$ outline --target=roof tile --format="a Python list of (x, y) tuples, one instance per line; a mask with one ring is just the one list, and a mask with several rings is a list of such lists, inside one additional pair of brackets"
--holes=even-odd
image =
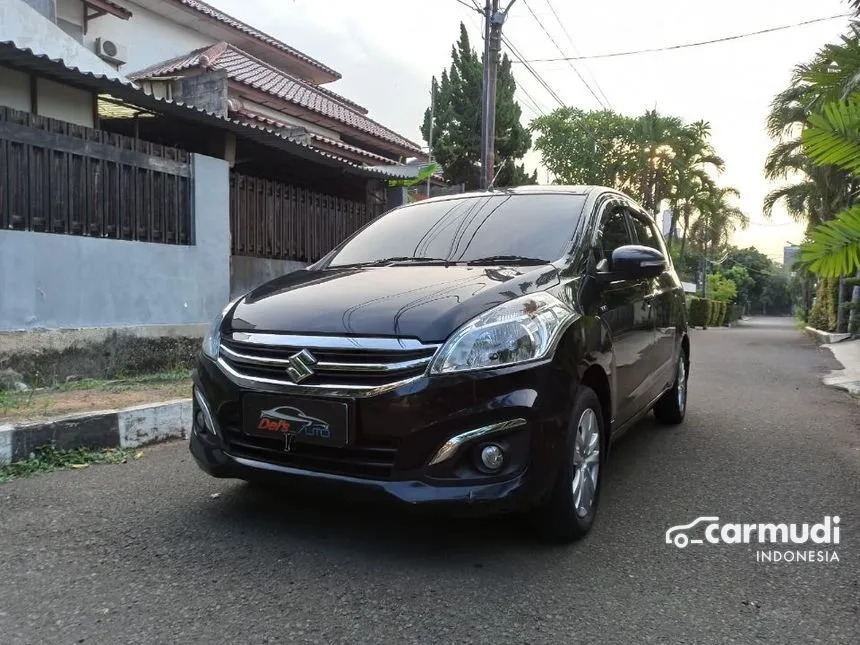
[(207, 16), (279, 50), (289, 54), (339, 79), (341, 74), (307, 55), (291, 47), (271, 36), (248, 25), (200, 0), (173, 0), (173, 1)]
[(415, 153), (421, 153), (420, 146), (369, 118), (352, 103), (334, 93), (295, 78), (228, 43), (219, 43), (210, 47), (195, 50), (185, 55), (166, 61), (129, 75), (131, 79), (150, 78), (170, 75), (189, 68), (200, 67), (226, 71), (230, 79), (305, 108), (383, 140)]
[[(365, 157), (376, 161), (394, 165), (398, 165), (393, 160), (364, 149), (316, 133), (310, 132), (308, 136), (313, 140), (328, 144), (336, 147)], [(281, 128), (288, 127), (292, 127), (290, 124), (263, 116), (247, 109), (240, 109), (235, 112), (250, 121), (262, 123), (269, 127)]]

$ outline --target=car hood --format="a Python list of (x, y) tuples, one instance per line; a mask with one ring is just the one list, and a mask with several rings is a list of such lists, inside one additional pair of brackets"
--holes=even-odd
[(550, 264), (530, 267), (442, 266), (410, 265), (405, 266), (336, 268), (296, 271), (262, 285), (241, 298), (231, 316), (230, 326), (234, 331), (306, 334), (387, 336), (415, 337), (425, 342), (441, 342), (466, 321), (500, 303), (536, 291), (542, 291), (559, 283), (557, 268)]

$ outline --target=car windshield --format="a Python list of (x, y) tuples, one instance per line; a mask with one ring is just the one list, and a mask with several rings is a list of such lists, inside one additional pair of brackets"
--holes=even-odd
[(555, 261), (564, 255), (571, 240), (585, 201), (584, 196), (563, 193), (549, 194), (519, 194), (501, 193), (497, 195), (483, 195), (413, 204), (381, 217), (352, 238), (331, 260), (329, 266), (383, 263), (387, 261), (417, 264), (445, 262), (489, 262), (531, 264)]

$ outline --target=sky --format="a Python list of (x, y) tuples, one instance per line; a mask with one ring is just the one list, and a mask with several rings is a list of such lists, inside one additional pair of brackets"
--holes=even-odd
[[(768, 221), (762, 214), (762, 200), (772, 187), (762, 176), (763, 163), (772, 144), (763, 127), (772, 96), (788, 86), (793, 66), (811, 58), (824, 44), (838, 40), (849, 24), (846, 17), (702, 47), (574, 63), (598, 95), (595, 81), (613, 109), (632, 116), (653, 108), (689, 121), (704, 120), (711, 124), (713, 145), (728, 165), (719, 181), (741, 191), (740, 207), (751, 217), (751, 227), (734, 235), (734, 243), (741, 246), (753, 245), (780, 263), (784, 245), (801, 241), (805, 228), (779, 211)], [(458, 37), (460, 21), (465, 23), (475, 48), (482, 48), (481, 16), (456, 0), (208, 0), (211, 4), (280, 39), (342, 73), (343, 78), (326, 86), (367, 107), (371, 117), (424, 146), (419, 127), (428, 104), (431, 77), (450, 65), (451, 46)], [(686, 0), (618, 0), (598, 3), (579, 0), (515, 0), (503, 30), (505, 35), (527, 60), (628, 51), (713, 39), (847, 13), (845, 0), (723, 0), (720, 4)], [(592, 110), (601, 107), (567, 62), (534, 63), (538, 72), (566, 104)], [(559, 105), (520, 64), (513, 65), (525, 122)], [(535, 151), (526, 156), (526, 166), (539, 169), (539, 183), (549, 181)]]

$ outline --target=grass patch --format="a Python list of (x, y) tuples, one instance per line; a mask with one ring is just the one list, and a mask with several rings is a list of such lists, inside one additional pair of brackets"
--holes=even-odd
[[(51, 387), (27, 390), (23, 392), (13, 391), (0, 391), (0, 417), (35, 417), (85, 411), (105, 406), (110, 407), (114, 405), (121, 407), (127, 401), (136, 404), (164, 399), (190, 397), (191, 383), (190, 370), (175, 370), (167, 372), (111, 380), (95, 379), (85, 379), (59, 384)], [(135, 398), (136, 393), (148, 392), (144, 399)], [(91, 401), (93, 405), (86, 405), (84, 401)]]
[(135, 450), (114, 448), (102, 449), (79, 448), (68, 450), (59, 450), (52, 444), (46, 444), (35, 449), (33, 454), (29, 458), (0, 467), (0, 483), (5, 483), (14, 479), (57, 470), (81, 469), (96, 464), (121, 464), (141, 457), (143, 453)]
[[(4, 391), (0, 390), (0, 415), (6, 415), (11, 411), (35, 407), (34, 398), (35, 391), (31, 390), (24, 392), (18, 392)], [(43, 412), (51, 406), (50, 400), (41, 402)]]
[(178, 370), (174, 371), (136, 377), (112, 380), (84, 379), (61, 384), (53, 388), (49, 388), (49, 391), (68, 392), (91, 390), (107, 392), (124, 392), (162, 384), (168, 384), (188, 379), (191, 375), (191, 370)]

